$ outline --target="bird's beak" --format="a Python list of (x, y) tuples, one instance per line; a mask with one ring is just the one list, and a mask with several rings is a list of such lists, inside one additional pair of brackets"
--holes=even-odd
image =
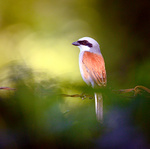
[(76, 46), (80, 46), (81, 45), (77, 42), (73, 42), (72, 45)]

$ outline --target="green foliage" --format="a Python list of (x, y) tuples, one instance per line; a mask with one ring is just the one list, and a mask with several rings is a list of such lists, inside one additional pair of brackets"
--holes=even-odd
[[(12, 73), (8, 79), (9, 79), (16, 89), (15, 91), (0, 91), (3, 92), (13, 92), (5, 96), (1, 96), (0, 103), (0, 123), (2, 140), (0, 146), (5, 148), (10, 146), (14, 148), (34, 147), (41, 148), (45, 147), (56, 148), (72, 148), (81, 147), (85, 148), (106, 147), (110, 146), (114, 147), (119, 145), (121, 148), (125, 143), (127, 148), (131, 142), (135, 145), (139, 139), (143, 141), (139, 145), (147, 146), (146, 141), (149, 137), (149, 127), (150, 123), (149, 118), (149, 100), (143, 96), (134, 97), (130, 98), (113, 93), (110, 89), (107, 88), (99, 91), (103, 92), (104, 104), (104, 120), (103, 125), (96, 121), (94, 106), (94, 99), (87, 99), (82, 100), (81, 98), (73, 97), (65, 97), (61, 95), (66, 89), (68, 84), (70, 86), (70, 90), (74, 90), (79, 93), (86, 92), (84, 93), (93, 95), (94, 91), (90, 88), (69, 83), (61, 83), (56, 79), (51, 78), (47, 79), (35, 80), (36, 77), (44, 76), (41, 74), (36, 74), (32, 72), (32, 70), (20, 65), (16, 65), (10, 68)], [(76, 104), (74, 105), (67, 105), (70, 101)], [(117, 137), (120, 141), (116, 141)], [(137, 138), (136, 135), (140, 133)]]

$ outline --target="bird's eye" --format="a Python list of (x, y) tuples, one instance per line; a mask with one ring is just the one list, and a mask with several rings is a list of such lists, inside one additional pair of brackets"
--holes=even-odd
[(84, 45), (87, 45), (88, 42), (85, 40), (81, 43)]

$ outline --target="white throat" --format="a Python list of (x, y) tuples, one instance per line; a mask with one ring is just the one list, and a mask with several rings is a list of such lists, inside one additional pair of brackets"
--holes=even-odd
[(90, 47), (82, 45), (81, 45), (79, 46), (78, 46), (81, 52), (82, 51), (90, 51)]

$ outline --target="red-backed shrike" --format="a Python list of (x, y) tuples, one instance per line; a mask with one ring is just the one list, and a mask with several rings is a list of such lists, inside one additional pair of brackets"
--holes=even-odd
[[(81, 75), (86, 84), (90, 85), (94, 88), (98, 86), (106, 86), (107, 79), (106, 76), (105, 63), (102, 55), (100, 49), (98, 42), (93, 39), (89, 37), (82, 37), (84, 38), (80, 38), (78, 41), (71, 43), (75, 46), (78, 46), (80, 50), (79, 59), (79, 64)], [(103, 101), (102, 94), (98, 93), (99, 94), (95, 93), (95, 107), (97, 119), (100, 121), (102, 121), (103, 117)]]

